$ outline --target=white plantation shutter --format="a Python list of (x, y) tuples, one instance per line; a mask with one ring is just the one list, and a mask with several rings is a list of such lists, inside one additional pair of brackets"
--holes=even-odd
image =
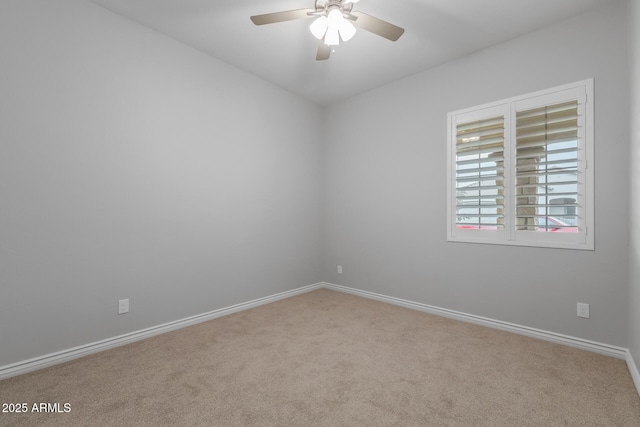
[(593, 79), (579, 82), (448, 114), (449, 143), (447, 239), (453, 241), (594, 250), (593, 230), (594, 222), (593, 124), (594, 120)]
[(578, 144), (578, 100), (516, 112), (516, 229), (530, 231), (574, 231), (578, 224), (578, 190), (579, 180), (584, 175), (579, 173)]
[(459, 124), (456, 128), (456, 224), (467, 228), (488, 229), (503, 229), (504, 225), (504, 125), (504, 116), (497, 116)]

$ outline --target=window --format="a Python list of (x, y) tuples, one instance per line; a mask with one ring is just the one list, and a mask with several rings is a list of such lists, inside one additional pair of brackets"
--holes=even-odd
[(593, 79), (485, 105), (448, 113), (448, 240), (452, 241), (594, 250), (593, 207)]

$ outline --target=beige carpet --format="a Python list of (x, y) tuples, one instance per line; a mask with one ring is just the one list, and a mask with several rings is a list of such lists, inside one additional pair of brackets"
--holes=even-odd
[(624, 361), (550, 343), (435, 316), (337, 292), (322, 289), (0, 382), (0, 402), (51, 403), (70, 404), (71, 413), (0, 414), (0, 426), (59, 426), (199, 426), (203, 425), (358, 426), (386, 425), (445, 426), (640, 426), (640, 401)]

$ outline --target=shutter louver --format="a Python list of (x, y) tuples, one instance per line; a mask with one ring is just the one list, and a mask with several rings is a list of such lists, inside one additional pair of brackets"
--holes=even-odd
[(515, 187), (516, 215), (516, 231), (577, 231), (579, 206), (578, 188), (580, 184), (578, 141), (578, 101), (572, 101), (523, 111), (516, 112), (516, 153), (515, 157), (516, 179)]
[(500, 230), (504, 228), (504, 116), (498, 116), (460, 124), (456, 128), (456, 228), (462, 228)]

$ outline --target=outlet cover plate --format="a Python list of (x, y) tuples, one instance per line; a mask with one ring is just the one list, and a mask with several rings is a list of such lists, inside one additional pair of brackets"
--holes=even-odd
[(123, 299), (118, 301), (118, 314), (124, 314), (129, 312), (129, 299)]
[(577, 303), (577, 316), (583, 318), (590, 318), (590, 305), (585, 303)]

